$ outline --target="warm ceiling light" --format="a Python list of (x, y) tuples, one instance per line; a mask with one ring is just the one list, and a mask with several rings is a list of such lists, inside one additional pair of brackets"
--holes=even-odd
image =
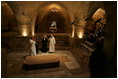
[(55, 8), (54, 8), (50, 11), (54, 12), (58, 12), (59, 11)]
[(51, 4), (48, 8), (50, 8), (52, 12), (59, 12), (57, 11), (61, 8), (59, 6), (55, 4)]

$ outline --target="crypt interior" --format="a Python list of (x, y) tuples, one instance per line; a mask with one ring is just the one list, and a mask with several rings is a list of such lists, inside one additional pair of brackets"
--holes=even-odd
[[(4, 78), (92, 78), (117, 78), (117, 1), (1, 1), (1, 77)], [(41, 52), (40, 47), (41, 49), (41, 38), (45, 35), (50, 36), (50, 34), (54, 35), (54, 36), (56, 40), (55, 49), (56, 51), (53, 53), (46, 52), (46, 53)], [(33, 56), (31, 59), (29, 53), (30, 52), (30, 46), (29, 39), (33, 36), (37, 36), (39, 43), (38, 41), (39, 48), (37, 56)], [(56, 24), (53, 29), (52, 27), (51, 29), (51, 25), (54, 20)], [(30, 69), (31, 66), (33, 66), (33, 70), (32, 68)]]

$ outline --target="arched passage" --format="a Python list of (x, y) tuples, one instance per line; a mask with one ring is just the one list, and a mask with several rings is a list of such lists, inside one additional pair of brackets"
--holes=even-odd
[(93, 13), (92, 19), (95, 21), (99, 20), (100, 18), (101, 20), (101, 22), (105, 24), (106, 22), (106, 14), (104, 9), (100, 8), (99, 9), (98, 8), (94, 14)]
[[(57, 33), (65, 33), (66, 31), (66, 27), (65, 29), (66, 25), (67, 27), (66, 20), (62, 14), (58, 12), (54, 13), (55, 12), (49, 12), (49, 13), (45, 15), (45, 16), (41, 22), (42, 23), (37, 23), (36, 30), (36, 32), (41, 32), (46, 33), (44, 32), (49, 32), (49, 29), (52, 23), (52, 21), (55, 21), (56, 23), (57, 29)], [(42, 29), (42, 27), (43, 27), (43, 28)]]
[[(42, 11), (40, 10), (38, 15), (37, 15), (35, 27), (35, 32), (38, 33), (49, 33), (49, 29), (53, 21), (57, 22), (56, 23), (57, 31), (56, 33), (70, 33), (71, 29), (68, 28), (70, 28), (69, 25), (71, 23), (71, 19), (69, 15), (67, 10), (61, 6), (56, 4), (50, 4), (50, 5), (43, 7)], [(44, 12), (43, 16), (42, 13), (42, 12)], [(57, 11), (52, 11), (55, 10)]]
[(1, 2), (1, 11), (2, 9), (1, 14), (1, 23), (2, 21), (1, 28), (2, 32), (13, 32), (17, 31), (17, 26), (16, 28), (17, 23), (16, 25), (16, 19), (12, 10), (9, 5), (5, 2)]
[(95, 33), (99, 34), (96, 36), (100, 36), (101, 38), (101, 33), (102, 35), (103, 36), (105, 35), (103, 34), (102, 33), (102, 30), (104, 34), (104, 28), (107, 26), (105, 26), (106, 24), (106, 13), (104, 9), (100, 8), (93, 14), (92, 19), (94, 21), (94, 25), (96, 26), (92, 27), (96, 29), (94, 29), (95, 31)]

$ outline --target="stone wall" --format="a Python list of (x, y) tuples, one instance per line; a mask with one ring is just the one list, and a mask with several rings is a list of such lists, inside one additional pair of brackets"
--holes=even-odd
[(7, 70), (7, 54), (8, 52), (6, 48), (1, 48), (1, 77), (4, 78), (6, 74)]
[[(9, 6), (13, 12), (17, 21), (17, 26), (19, 30), (19, 32), (23, 35), (24, 30), (27, 32), (27, 35), (33, 35), (35, 31), (35, 27), (36, 19), (37, 15), (41, 17), (39, 18), (42, 19), (49, 10), (48, 7), (49, 9), (50, 5), (54, 4), (60, 8), (60, 10), (59, 10), (66, 19), (67, 21), (70, 18), (72, 22), (75, 18), (75, 16), (79, 18), (80, 22), (82, 19), (83, 23), (85, 18), (86, 19), (87, 18), (88, 10), (90, 2), (91, 1), (49, 1), (51, 2), (47, 1), (11, 1), (13, 2), (9, 1), (6, 1), (6, 2)], [(69, 20), (67, 23), (67, 27), (70, 26), (71, 22)], [(29, 29), (25, 30), (27, 28)], [(44, 26), (39, 26), (42, 27)], [(24, 19), (22, 19), (23, 17)], [(25, 21), (23, 20), (25, 19)], [(25, 23), (22, 23), (23, 22)]]
[[(117, 40), (116, 42), (117, 36), (117, 16), (116, 18), (117, 14), (117, 3), (115, 1), (113, 2), (108, 1), (110, 2), (105, 1), (107, 2), (103, 1), (105, 2), (91, 2), (89, 9), (90, 10), (88, 14), (88, 17), (92, 17), (92, 16), (97, 9), (99, 8), (103, 8), (105, 10), (106, 14), (106, 23), (107, 23), (104, 30), (105, 30), (105, 34), (104, 45), (103, 50), (105, 54), (106, 59), (104, 65), (104, 77), (109, 77), (109, 78), (118, 76), (116, 75), (117, 73), (117, 45), (116, 47)], [(84, 54), (86, 53), (81, 53), (80, 49), (81, 51), (81, 49), (78, 48), (76, 44), (80, 44), (78, 42), (80, 41), (78, 40), (79, 41), (73, 40), (73, 43), (74, 47), (72, 51), (72, 52), (78, 61), (81, 60), (82, 56), (86, 55)], [(87, 58), (86, 60), (89, 60), (90, 55), (89, 57), (85, 57)], [(84, 61), (85, 59), (85, 58), (83, 59)], [(86, 64), (85, 62), (84, 64)]]
[(29, 45), (30, 45), (29, 41), (29, 37), (22, 37), (18, 36), (20, 37), (14, 37), (16, 36), (12, 37), (14, 36), (10, 37), (12, 36), (8, 37), (2, 37), (1, 42), (1, 47), (6, 48), (10, 51), (29, 51), (29, 47), (30, 49)]
[(17, 26), (16, 19), (11, 9), (7, 4), (8, 3), (3, 2), (1, 6), (1, 31), (4, 32), (8, 32), (13, 31), (11, 32), (16, 31), (18, 31), (18, 28), (15, 26)]

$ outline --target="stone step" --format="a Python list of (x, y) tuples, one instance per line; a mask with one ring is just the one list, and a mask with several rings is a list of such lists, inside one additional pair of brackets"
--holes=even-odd
[(55, 49), (58, 50), (71, 50), (71, 47), (69, 46), (56, 46)]
[[(58, 44), (69, 44), (69, 41), (68, 40), (64, 41), (59, 41), (61, 40), (55, 42)], [(38, 43), (41, 44), (41, 41)]]
[[(61, 38), (55, 38), (56, 41), (67, 41), (69, 39), (67, 38), (63, 38), (59, 37)], [(39, 39), (39, 41), (40, 43), (42, 39)]]
[[(70, 44), (57, 44), (54, 46), (70, 46)], [(42, 46), (40, 43), (39, 46)], [(48, 45), (49, 45), (49, 44), (48, 43)]]
[[(53, 34), (56, 40), (56, 45), (55, 46), (56, 50), (69, 50), (70, 49), (69, 36), (71, 35), (67, 34)], [(39, 38), (39, 44), (41, 48), (41, 40), (44, 34), (40, 34), (42, 33), (38, 34)], [(46, 34), (49, 39), (50, 34), (46, 33), (48, 34)]]
[[(57, 49), (63, 50), (64, 49), (68, 49), (69, 50), (71, 45), (67, 44), (56, 44), (55, 47)], [(41, 45), (38, 47), (41, 48)], [(49, 46), (48, 45), (48, 47), (49, 47)]]

